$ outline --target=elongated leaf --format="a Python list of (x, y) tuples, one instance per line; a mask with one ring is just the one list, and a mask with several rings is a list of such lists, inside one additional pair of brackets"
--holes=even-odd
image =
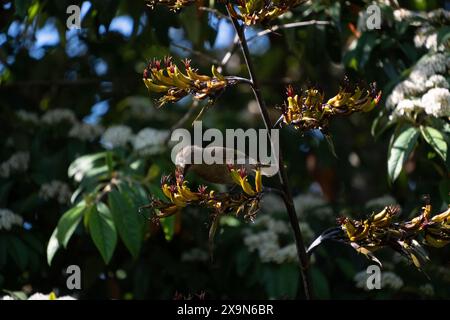
[(422, 136), (425, 140), (437, 153), (444, 161), (446, 161), (448, 148), (447, 143), (445, 139), (445, 137), (441, 132), (434, 128), (429, 126), (421, 126), (420, 128)]
[(109, 205), (113, 218), (116, 227), (120, 237), (134, 258), (138, 256), (141, 247), (142, 237), (142, 225), (140, 219), (141, 218), (130, 196), (115, 190), (110, 192), (108, 197)]
[(26, 244), (38, 253), (41, 254), (44, 252), (44, 248), (41, 242), (34, 234), (30, 233), (26, 232), (28, 233), (24, 233), (21, 238)]
[(57, 235), (57, 228), (55, 228), (49, 240), (47, 247), (47, 261), (49, 266), (50, 266), (54, 256), (60, 247), (59, 240), (58, 242)]
[(68, 176), (71, 177), (76, 175), (74, 174), (80, 173), (84, 176), (85, 173), (95, 167), (95, 162), (101, 158), (105, 158), (106, 154), (105, 152), (100, 152), (102, 153), (99, 153), (88, 155), (83, 156), (78, 158), (71, 163), (68, 169)]
[(314, 270), (311, 270), (311, 274), (314, 292), (319, 299), (329, 299), (330, 297), (330, 289), (327, 278), (322, 272), (316, 269), (312, 269)]
[(390, 182), (394, 182), (398, 177), (401, 171), (404, 164), (408, 158), (413, 149), (416, 144), (419, 134), (418, 128), (413, 127), (407, 127), (403, 128), (393, 142), (392, 147), (389, 151), (388, 162), (388, 175)]
[(107, 265), (111, 259), (116, 246), (117, 240), (116, 228), (115, 227), (110, 210), (104, 203), (98, 203), (97, 206), (93, 206), (90, 211), (89, 228), (90, 233), (93, 240), (102, 257)]
[(7, 248), (6, 239), (6, 235), (1, 235), (0, 233), (0, 268), (1, 268), (6, 264), (7, 258)]
[(7, 238), (8, 240), (8, 252), (14, 261), (21, 270), (25, 270), (28, 264), (28, 250), (26, 246), (22, 241), (21, 239), (15, 236), (11, 236)]
[(82, 203), (70, 209), (63, 214), (60, 219), (57, 226), (56, 237), (61, 245), (62, 244), (66, 248), (69, 241), (81, 220), (84, 211), (86, 207), (84, 203)]
[(449, 40), (450, 38), (450, 26), (446, 26), (439, 29), (437, 36), (437, 41), (438, 45), (439, 45)]

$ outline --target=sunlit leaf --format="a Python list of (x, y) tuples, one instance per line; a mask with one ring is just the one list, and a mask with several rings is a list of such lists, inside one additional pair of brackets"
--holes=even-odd
[(420, 128), (422, 136), (425, 140), (437, 153), (445, 162), (447, 158), (447, 154), (448, 146), (445, 137), (441, 132), (434, 128), (429, 126), (421, 126)]
[(91, 212), (89, 222), (88, 222), (90, 234), (105, 263), (108, 264), (111, 259), (116, 246), (117, 240), (116, 228), (115, 227), (110, 210), (104, 203), (101, 202), (94, 206), (90, 209)]
[(133, 202), (130, 195), (114, 190), (108, 194), (108, 201), (115, 225), (120, 237), (127, 248), (134, 258), (137, 258), (142, 244), (142, 222), (139, 220), (144, 218), (140, 216)]
[(407, 127), (402, 129), (395, 139), (389, 152), (388, 161), (388, 176), (390, 181), (393, 182), (397, 179), (401, 171), (404, 164), (408, 158), (413, 149), (416, 144), (419, 134), (418, 128), (413, 127)]

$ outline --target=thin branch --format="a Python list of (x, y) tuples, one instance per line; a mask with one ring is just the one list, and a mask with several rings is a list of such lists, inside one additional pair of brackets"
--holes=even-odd
[(217, 17), (227, 19), (231, 19), (228, 16), (222, 13), (218, 10), (213, 8), (202, 6), (198, 7), (198, 10), (203, 11), (204, 11), (212, 13), (217, 16)]
[[(281, 29), (285, 29), (301, 27), (312, 25), (328, 25), (332, 23), (330, 21), (312, 20), (307, 21), (303, 21), (285, 24), (272, 26), (271, 28), (263, 30), (254, 35), (248, 39), (247, 38), (247, 43), (251, 42), (257, 38), (276, 31)], [(224, 56), (220, 64), (222, 66), (226, 65), (232, 56), (236, 51), (238, 49), (239, 39), (238, 35), (236, 34), (231, 48)]]
[(9, 87), (17, 87), (40, 86), (79, 86), (88, 85), (99, 84), (104, 81), (100, 79), (93, 79), (85, 78), (87, 79), (67, 80), (40, 80), (18, 81), (4, 84), (0, 85), (0, 89), (5, 89)]
[(162, 144), (167, 146), (171, 138), (173, 131), (184, 126), (188, 121), (190, 119), (194, 112), (197, 108), (199, 104), (199, 100), (194, 100), (192, 104), (185, 114), (170, 128), (170, 133), (167, 137), (163, 142), (164, 143)]
[(332, 23), (329, 21), (325, 21), (311, 20), (309, 21), (303, 21), (285, 24), (272, 26), (270, 29), (266, 29), (259, 32), (253, 36), (248, 39), (247, 38), (247, 42), (251, 42), (252, 41), (258, 37), (260, 37), (270, 33), (276, 32), (277, 30), (301, 27), (312, 25), (328, 25)]
[[(300, 267), (300, 271), (303, 283), (303, 287), (306, 299), (311, 299), (312, 293), (312, 288), (309, 273), (309, 258), (307, 254), (295, 209), (290, 188), (287, 174), (282, 157), (282, 151), (280, 146), (280, 152), (278, 162), (279, 166), (279, 170), (278, 174), (283, 193), (283, 199), (286, 207), (290, 222), (294, 235)], [(272, 142), (270, 131), (272, 128), (272, 124), (259, 86), (252, 60), (250, 59), (250, 55), (246, 39), (242, 28), (237, 20), (233, 19), (229, 11), (228, 12), (236, 32), (239, 37), (243, 54), (251, 80), (253, 84), (252, 87), (254, 95), (259, 107), (260, 112), (270, 140)]]
[(187, 47), (175, 43), (171, 43), (171, 45), (185, 51), (193, 54), (201, 58), (208, 60), (214, 64), (217, 65), (221, 64), (220, 63), (218, 60), (211, 56), (200, 51)]
[(237, 46), (239, 43), (239, 36), (236, 34), (234, 38), (232, 47), (231, 48), (224, 56), (220, 64), (221, 66), (225, 66), (228, 62), (237, 49), (239, 47)]

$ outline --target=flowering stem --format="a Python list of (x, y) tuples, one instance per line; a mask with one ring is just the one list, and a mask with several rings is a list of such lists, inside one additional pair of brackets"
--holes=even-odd
[[(287, 175), (282, 157), (282, 152), (280, 146), (280, 153), (278, 157), (279, 170), (278, 175), (283, 194), (283, 198), (287, 211), (292, 229), (294, 234), (301, 275), (303, 283), (304, 294), (307, 300), (311, 299), (312, 289), (309, 273), (309, 259), (305, 247), (294, 205)], [(273, 127), (264, 101), (258, 81), (256, 77), (253, 64), (250, 55), (243, 29), (237, 20), (233, 18), (229, 11), (228, 12), (238, 37), (250, 78), (252, 89), (256, 100), (258, 104), (260, 113), (268, 133), (269, 138), (272, 144), (272, 141), (270, 131)]]

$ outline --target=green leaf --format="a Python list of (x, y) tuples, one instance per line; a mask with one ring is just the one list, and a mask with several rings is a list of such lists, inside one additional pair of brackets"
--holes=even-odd
[(312, 269), (311, 272), (313, 287), (314, 292), (317, 298), (322, 299), (329, 299), (330, 297), (330, 288), (327, 279), (324, 274), (320, 271), (316, 269)]
[(441, 132), (434, 128), (429, 126), (421, 126), (420, 128), (422, 136), (425, 140), (437, 153), (444, 161), (445, 162), (447, 158), (447, 152), (448, 148), (447, 143), (445, 139), (445, 137)]
[(286, 296), (290, 298), (295, 298), (297, 292), (299, 281), (299, 275), (300, 273), (298, 268), (295, 264), (284, 263), (280, 267), (277, 273), (278, 279), (278, 285), (280, 296)]
[(260, 277), (265, 288), (267, 295), (271, 298), (295, 298), (298, 287), (299, 281), (299, 271), (296, 265), (288, 263), (273, 267), (275, 266), (268, 265), (266, 264), (263, 269)]
[(10, 296), (15, 300), (27, 300), (27, 297), (25, 293), (21, 291), (16, 291), (2, 290)]
[(437, 44), (439, 45), (449, 40), (450, 38), (450, 26), (445, 26), (440, 29), (439, 30), (437, 36)]
[(27, 11), (27, 9), (30, 5), (31, 4), (31, 0), (15, 0), (15, 11), (18, 16), (23, 17), (26, 15)]
[(1, 268), (6, 264), (7, 258), (7, 251), (6, 236), (0, 234), (0, 268)]
[(109, 193), (108, 198), (109, 205), (113, 218), (116, 227), (120, 237), (134, 258), (137, 258), (141, 247), (142, 239), (142, 226), (137, 208), (136, 209), (130, 196), (124, 193), (120, 193), (116, 190), (114, 190)]
[(27, 266), (28, 262), (28, 251), (26, 246), (22, 241), (21, 239), (15, 236), (11, 236), (7, 238), (8, 240), (8, 252), (17, 265), (21, 270), (25, 270)]
[(106, 162), (108, 170), (108, 174), (111, 175), (113, 171), (114, 167), (113, 155), (112, 152), (108, 151), (106, 154)]
[(84, 210), (86, 209), (84, 202), (70, 209), (63, 214), (59, 220), (56, 230), (57, 230), (56, 237), (59, 243), (63, 245), (65, 249), (71, 237), (76, 229), (82, 218)]
[(352, 280), (357, 271), (355, 269), (352, 263), (351, 263), (347, 260), (343, 258), (337, 258), (336, 261), (336, 263), (339, 268), (343, 274), (345, 276), (350, 280)]
[(99, 153), (88, 155), (83, 156), (78, 158), (71, 163), (68, 169), (68, 176), (71, 177), (75, 176), (77, 173), (81, 173), (84, 176), (86, 172), (90, 171), (91, 169), (95, 167), (95, 162), (101, 158), (105, 158), (106, 154), (105, 152), (100, 152), (102, 153)]
[(388, 158), (388, 177), (390, 182), (394, 182), (398, 177), (401, 171), (404, 164), (408, 158), (413, 149), (416, 144), (419, 134), (418, 128), (413, 127), (407, 127), (402, 129), (396, 138), (395, 138), (391, 149), (390, 147)]
[(236, 265), (235, 263), (237, 273), (240, 277), (244, 276), (244, 275), (250, 266), (252, 262), (252, 257), (249, 253), (247, 249), (240, 249), (236, 254), (235, 258), (236, 260)]
[(34, 234), (27, 232), (21, 236), (21, 237), (24, 242), (30, 247), (38, 253), (41, 254), (43, 254), (44, 249), (42, 243)]
[(55, 228), (49, 240), (47, 247), (47, 261), (49, 266), (50, 266), (54, 256), (60, 247), (59, 240), (58, 242), (57, 235), (57, 228)]
[(94, 206), (90, 209), (89, 230), (94, 243), (102, 256), (102, 257), (106, 264), (110, 262), (117, 243), (117, 235), (115, 226), (112, 217), (111, 213), (109, 209), (104, 203), (101, 202)]

